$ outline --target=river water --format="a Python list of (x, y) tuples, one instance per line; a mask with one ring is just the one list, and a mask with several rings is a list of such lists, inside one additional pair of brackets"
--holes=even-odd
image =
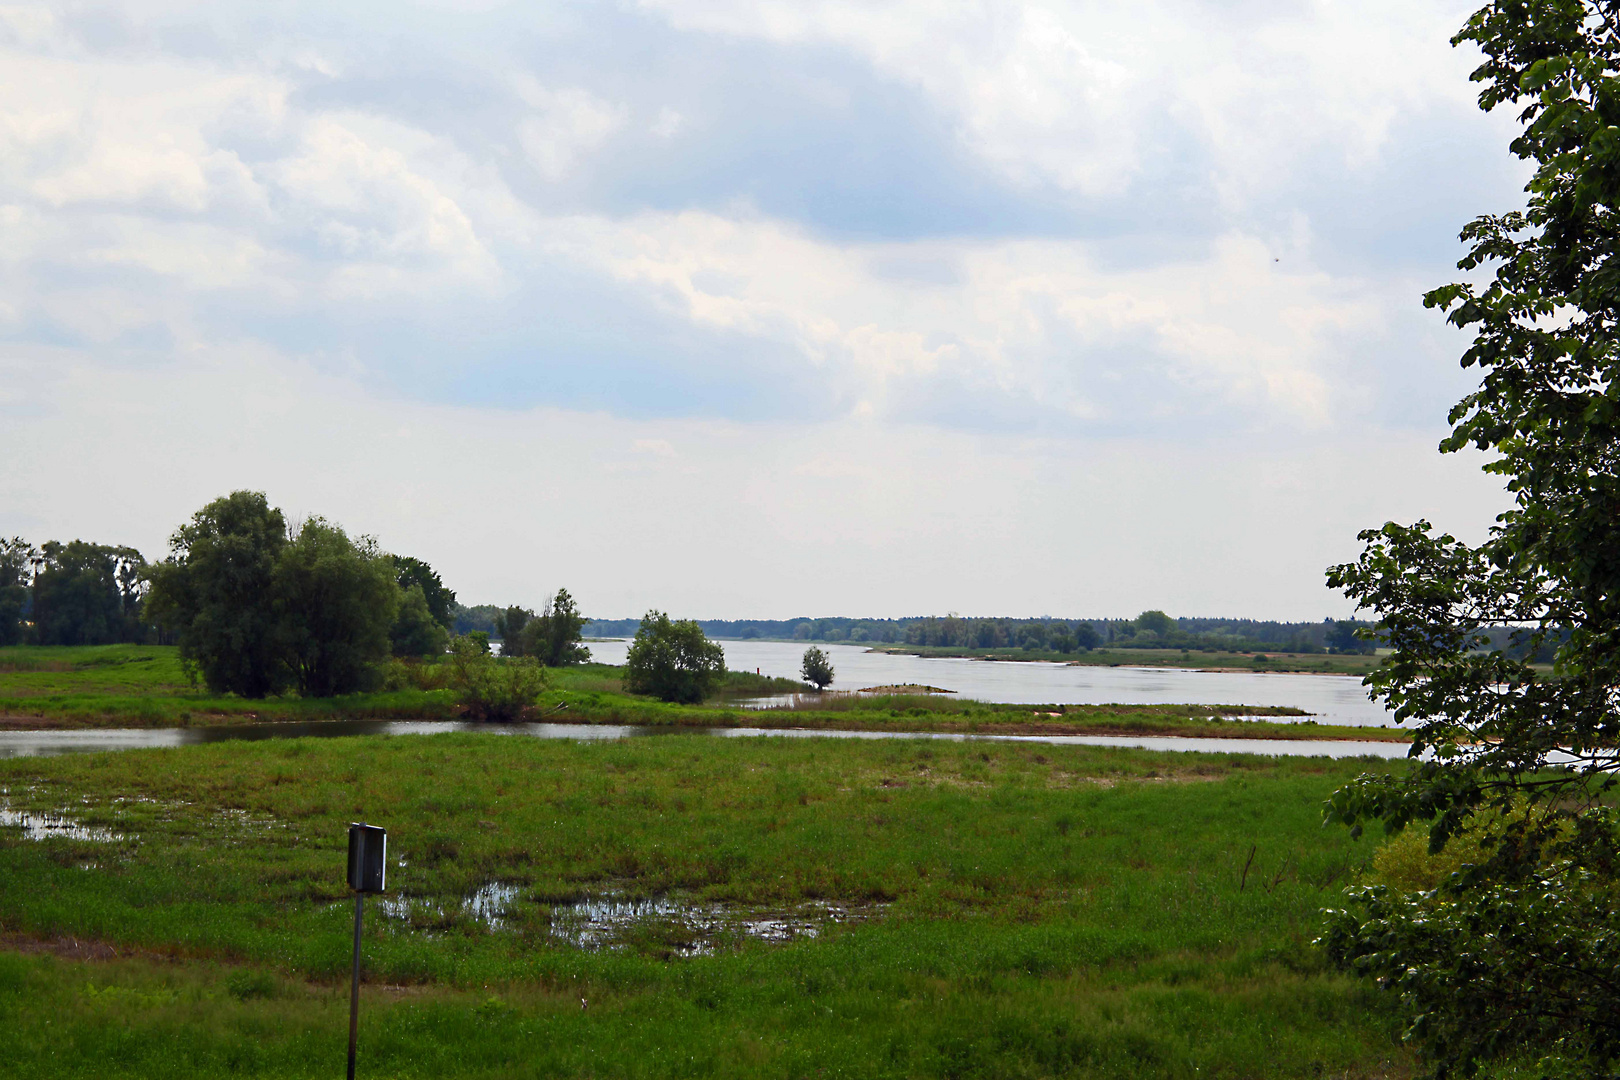
[[(1381, 705), (1368, 699), (1359, 677), (1284, 673), (1209, 672), (1187, 669), (1066, 665), (1057, 663), (936, 658), (873, 652), (860, 645), (819, 644), (830, 656), (836, 676), (832, 689), (857, 690), (865, 687), (913, 683), (938, 687), (978, 701), (1019, 704), (1156, 704), (1290, 706), (1307, 711), (1317, 723), (1354, 726), (1393, 725), (1392, 717)], [(806, 642), (722, 641), (729, 669), (797, 679)], [(593, 661), (623, 665), (629, 640), (590, 641)]]
[(926, 739), (948, 741), (990, 741), (1133, 748), (1168, 751), (1303, 756), (1400, 758), (1407, 755), (1406, 743), (1321, 740), (1045, 735), (1026, 736), (748, 728), (691, 728), (527, 723), (510, 725), (439, 721), (378, 721), (272, 723), (181, 729), (92, 729), (61, 731), (0, 731), (0, 758), (153, 748), (174, 748), (219, 742), (308, 737), (335, 737), (365, 735), (408, 735), (472, 732), (498, 736), (594, 741), (679, 734), (699, 734), (724, 738), (760, 737), (872, 739)]

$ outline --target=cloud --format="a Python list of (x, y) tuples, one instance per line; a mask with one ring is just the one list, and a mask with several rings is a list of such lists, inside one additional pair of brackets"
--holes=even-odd
[[(517, 79), (519, 97), (533, 112), (518, 125), (519, 141), (540, 174), (550, 181), (561, 180), (571, 172), (579, 158), (599, 147), (626, 122), (625, 110), (578, 88), (549, 90), (527, 75)], [(671, 135), (679, 128), (679, 117), (661, 114), (658, 124)]]
[[(1454, 3), (1042, 3), (665, 0), (527, 11), (428, 4), (377, 10), (295, 2), (274, 11), (174, 2), (82, 9), (26, 5), (0, 13), (0, 316), (1, 414), (83, 450), (44, 458), (7, 431), (0, 446), (39, 471), (0, 489), (18, 524), (80, 520), (77, 495), (119, 437), (184, 457), (187, 437), (208, 448), (185, 495), (196, 504), (242, 475), (310, 494), (305, 513), (374, 504), (345, 475), (385, 485), (398, 504), (479, 513), (466, 489), (503, 506), (517, 535), (568, 511), (632, 533), (649, 514), (720, 544), (707, 491), (731, 491), (750, 520), (736, 535), (819, 569), (900, 573), (881, 545), (941, 546), (959, 558), (1095, 529), (1102, 519), (1173, 535), (1185, 527), (1140, 505), (1161, 490), (1218, 524), (1224, 556), (1265, 549), (1245, 521), (1286, 522), (1303, 567), (1333, 545), (1290, 515), (1356, 528), (1332, 499), (1298, 495), (1314, 475), (1422, 476), (1447, 408), (1467, 387), (1458, 338), (1416, 303), (1421, 291), (1453, 276), (1460, 223), (1521, 201), (1522, 168), (1503, 152), (1512, 119), (1478, 115), (1465, 74), (1474, 60), (1445, 41), (1468, 11)], [(404, 428), (453, 452), (396, 486), (385, 468)], [(156, 498), (165, 530), (192, 508), (136, 482), (104, 512), (138, 515)], [(1032, 595), (1016, 574), (988, 568), (962, 609), (1002, 588)], [(493, 439), (567, 477), (488, 464)], [(375, 503), (377, 522), (438, 537), (437, 525)], [(629, 613), (661, 579), (651, 573), (619, 595)], [(1213, 603), (1236, 595), (1186, 578), (1176, 587)], [(185, 409), (214, 409), (234, 422), (176, 421)], [(1221, 481), (1209, 462), (1232, 462), (1246, 480)], [(1309, 574), (1287, 596), (1321, 599)], [(1068, 573), (1053, 539), (1046, 577)], [(596, 565), (587, 543), (556, 553)], [(615, 556), (673, 563), (621, 544)], [(776, 581), (762, 555), (752, 580)]]
[(533, 604), (566, 585), (590, 614), (622, 618), (652, 606), (698, 617), (781, 617), (790, 611), (896, 615), (930, 611), (1118, 616), (1149, 608), (1309, 619), (1350, 613), (1322, 584), (1323, 564), (1354, 555), (1357, 527), (1426, 513), (1466, 535), (1481, 532), (1505, 497), (1468, 457), (1440, 458), (1424, 438), (1398, 435), (1371, 446), (1214, 438), (1194, 448), (1163, 441), (956, 433), (933, 426), (861, 422), (744, 424), (694, 420), (635, 420), (573, 410), (476, 407), (380, 400), (363, 384), (253, 347), (110, 373), (92, 350), (35, 348), (0, 354), (0, 383), (16, 395), (0, 432), (0, 535), (129, 542), (158, 557), (172, 529), (208, 500), (235, 488), (263, 489), (294, 518), (319, 513), (434, 565), (465, 601)]

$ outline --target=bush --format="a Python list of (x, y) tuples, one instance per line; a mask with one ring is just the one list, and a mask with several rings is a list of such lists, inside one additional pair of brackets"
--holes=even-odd
[(708, 640), (696, 622), (690, 620), (672, 621), (665, 612), (649, 611), (642, 621), (627, 654), (625, 686), (631, 693), (652, 695), (668, 702), (697, 704), (714, 691), (725, 671), (723, 648)]
[(482, 643), (469, 636), (455, 638), (452, 648), (450, 683), (468, 716), (477, 720), (507, 722), (520, 720), (550, 683), (548, 672), (535, 660), (528, 658), (496, 658), (480, 647)]

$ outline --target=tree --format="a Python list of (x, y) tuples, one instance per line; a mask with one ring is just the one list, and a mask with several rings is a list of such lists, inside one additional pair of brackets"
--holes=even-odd
[[(1365, 531), (1359, 561), (1329, 569), (1328, 580), (1378, 616), (1377, 634), (1393, 651), (1367, 683), (1413, 731), (1412, 766), (1402, 774), (1362, 777), (1333, 796), (1327, 816), (1358, 830), (1375, 820), (1391, 831), (1426, 821), (1432, 852), (1465, 835), (1482, 857), (1429, 893), (1405, 893), (1378, 886), (1353, 893), (1351, 907), (1331, 913), (1324, 941), (1334, 959), (1398, 994), (1412, 1020), (1406, 1032), (1441, 1076), (1512, 1057), (1542, 1059), (1537, 1074), (1607, 1075), (1620, 1061), (1620, 918), (1620, 828), (1611, 806), (1620, 740), (1620, 286), (1613, 255), (1620, 243), (1620, 30), (1609, 7), (1572, 0), (1498, 0), (1479, 10), (1452, 41), (1477, 43), (1486, 58), (1474, 73), (1482, 108), (1518, 105), (1523, 126), (1511, 149), (1535, 167), (1525, 211), (1479, 217), (1461, 233), (1469, 248), (1460, 268), (1492, 271), (1482, 283), (1443, 285), (1424, 299), (1474, 336), (1462, 364), (1480, 370), (1480, 386), (1453, 408), (1444, 452), (1471, 445), (1494, 454), (1486, 470), (1504, 477), (1514, 502), (1477, 548), (1436, 530), (1426, 521)], [(1517, 626), (1528, 649), (1491, 648), (1489, 630)], [(1554, 641), (1552, 673), (1537, 671), (1527, 658)]]
[(401, 598), (391, 557), (380, 552), (370, 537), (352, 541), (340, 527), (311, 516), (277, 555), (273, 592), (288, 664), (301, 694), (320, 698), (370, 688), (379, 664), (390, 655), (390, 630), (394, 625)]
[(424, 601), (432, 618), (447, 631), (451, 630), (455, 622), (457, 606), (455, 592), (445, 586), (437, 573), (426, 562), (410, 557), (394, 555), (392, 559), (396, 572), (396, 579), (399, 587), (407, 592), (414, 586), (422, 589)]
[(39, 569), (33, 579), (32, 604), (35, 643), (46, 645), (93, 645), (144, 641), (148, 629), (141, 620), (141, 603), (145, 588), (141, 576), (147, 562), (134, 548), (100, 545), (77, 540), (64, 544), (53, 541), (44, 544), (34, 560)]
[(535, 616), (533, 611), (519, 606), (510, 606), (501, 611), (497, 616), (494, 623), (495, 634), (502, 642), (501, 655), (511, 657), (524, 656), (524, 647), (523, 632)]
[(803, 680), (814, 685), (819, 692), (834, 681), (834, 670), (827, 654), (818, 647), (812, 646), (806, 650), (802, 657), (801, 674)]
[(287, 542), (285, 519), (279, 509), (270, 508), (263, 492), (238, 491), (209, 503), (171, 537), (171, 556), (147, 570), (150, 589), (147, 599), (149, 617), (175, 635), (183, 664), (214, 693), (236, 693), (246, 697), (262, 697), (286, 687), (291, 679), (274, 592), (277, 561)]
[(1376, 651), (1376, 644), (1373, 640), (1358, 638), (1358, 630), (1372, 628), (1368, 625), (1357, 620), (1333, 620), (1328, 618), (1324, 640), (1325, 647), (1330, 651), (1337, 654), (1369, 654)]
[(403, 657), (437, 656), (445, 652), (450, 636), (444, 627), (433, 615), (423, 589), (420, 584), (413, 584), (400, 592), (398, 611), (389, 635), (393, 655)]
[(30, 610), (30, 581), (31, 567), (38, 554), (34, 548), (19, 536), (8, 540), (0, 539), (0, 646), (18, 645), (24, 641), (27, 628), (24, 621)]
[(583, 628), (588, 620), (580, 614), (574, 600), (566, 589), (559, 589), (555, 595), (548, 599), (541, 613), (530, 621), (522, 631), (522, 654), (534, 657), (547, 667), (560, 667), (584, 662), (589, 659), (589, 650), (581, 643)]
[(1135, 629), (1152, 632), (1158, 635), (1161, 639), (1166, 638), (1176, 629), (1176, 622), (1164, 612), (1159, 610), (1148, 610), (1139, 615), (1135, 621)]
[(630, 692), (655, 696), (665, 701), (696, 704), (711, 694), (725, 672), (723, 649), (719, 644), (709, 641), (694, 620), (673, 621), (663, 612), (649, 611), (643, 618), (627, 653), (625, 685)]
[(1083, 651), (1089, 651), (1097, 647), (1100, 642), (1100, 638), (1093, 624), (1086, 622), (1082, 622), (1075, 625), (1074, 632), (1076, 647)]

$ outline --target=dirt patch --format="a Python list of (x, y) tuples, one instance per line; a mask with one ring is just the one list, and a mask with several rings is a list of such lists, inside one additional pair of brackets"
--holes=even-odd
[(88, 961), (102, 961), (136, 959), (163, 961), (172, 961), (176, 957), (132, 946), (114, 945), (107, 942), (78, 937), (39, 937), (18, 933), (0, 932), (0, 950), (28, 955), (50, 954), (61, 958)]

